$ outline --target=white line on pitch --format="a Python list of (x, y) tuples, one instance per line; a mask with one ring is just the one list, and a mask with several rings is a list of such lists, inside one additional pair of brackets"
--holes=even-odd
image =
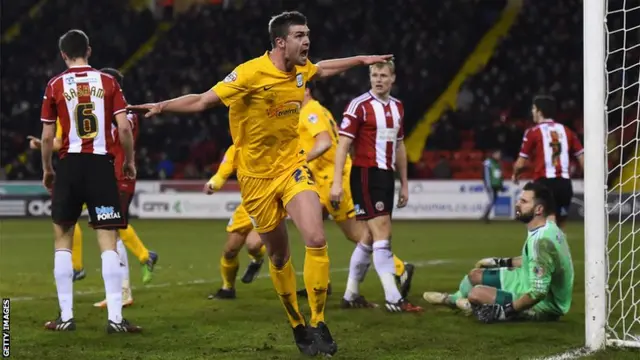
[(579, 349), (574, 349), (547, 357), (537, 358), (533, 360), (568, 360), (577, 359), (594, 353), (595, 352), (586, 348), (577, 348)]
[[(207, 284), (218, 283), (220, 279), (195, 279), (197, 280), (181, 281), (173, 283), (167, 283), (153, 284), (137, 287), (133, 285), (132, 290), (138, 291), (146, 289), (159, 288), (174, 286), (184, 286), (200, 284)], [(435, 266), (453, 262), (455, 260), (445, 259), (438, 259), (434, 260), (410, 262), (416, 267), (420, 267)], [(13, 297), (10, 299), (14, 302), (21, 302), (56, 298), (55, 293), (50, 295), (37, 297), (35, 296)], [(92, 289), (88, 290), (74, 291), (74, 296), (82, 296), (100, 294), (104, 294), (104, 289)], [(339, 273), (348, 272), (350, 268), (339, 268), (329, 271), (332, 273)], [(268, 278), (269, 274), (262, 274), (258, 276), (259, 279)], [(297, 275), (302, 275), (302, 272), (297, 272)]]

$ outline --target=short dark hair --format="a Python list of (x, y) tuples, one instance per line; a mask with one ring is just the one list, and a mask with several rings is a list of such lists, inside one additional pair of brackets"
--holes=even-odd
[(89, 39), (87, 35), (81, 30), (77, 29), (72, 29), (67, 32), (59, 38), (59, 50), (65, 54), (71, 59), (84, 58), (87, 54), (89, 47)]
[(113, 76), (120, 86), (121, 88), (124, 76), (119, 70), (112, 68), (103, 68), (99, 71), (112, 76)]
[(542, 113), (543, 117), (547, 119), (551, 119), (555, 118), (556, 114), (556, 102), (555, 98), (549, 95), (539, 95), (534, 97), (533, 101), (533, 105), (535, 105), (538, 110)]
[(552, 192), (544, 185), (538, 182), (529, 182), (523, 187), (523, 191), (532, 191), (534, 196), (534, 200), (536, 205), (542, 205), (544, 210), (543, 211), (544, 216), (548, 216), (555, 213), (555, 201)]
[(272, 47), (275, 47), (275, 42), (277, 38), (284, 38), (288, 35), (290, 26), (297, 25), (307, 25), (307, 18), (301, 13), (297, 11), (287, 11), (273, 17), (271, 19), (268, 26), (269, 34)]

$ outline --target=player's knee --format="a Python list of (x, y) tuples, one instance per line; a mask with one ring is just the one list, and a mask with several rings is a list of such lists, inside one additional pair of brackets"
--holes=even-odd
[(469, 281), (470, 281), (473, 286), (482, 284), (482, 281), (483, 269), (476, 268), (471, 270), (468, 274)]
[(482, 303), (482, 299), (481, 292), (480, 288), (476, 286), (477, 287), (472, 288), (467, 297), (470, 303), (474, 304), (478, 304)]
[(322, 230), (318, 230), (320, 231), (315, 231), (306, 236), (305, 243), (306, 246), (312, 248), (320, 248), (326, 246), (326, 241), (324, 233)]
[(269, 258), (271, 262), (275, 268), (281, 268), (285, 265), (289, 258), (289, 254), (286, 252), (275, 252), (269, 254)]
[(233, 259), (237, 257), (238, 255), (238, 251), (234, 249), (225, 249), (223, 252), (223, 257), (226, 259)]

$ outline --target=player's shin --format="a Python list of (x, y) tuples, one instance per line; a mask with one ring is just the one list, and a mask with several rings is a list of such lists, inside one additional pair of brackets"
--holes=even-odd
[(73, 236), (72, 257), (73, 269), (77, 272), (83, 270), (83, 242), (82, 231), (78, 223), (74, 227)]
[(73, 318), (73, 276), (72, 257), (71, 250), (67, 249), (56, 249), (54, 260), (54, 276), (57, 290), (58, 298), (61, 314), (60, 316), (62, 321), (67, 321)]
[(122, 280), (123, 274), (120, 265), (120, 259), (117, 252), (112, 250), (107, 250), (102, 252), (102, 275), (104, 281), (108, 313), (108, 319), (115, 323), (121, 323), (122, 319)]
[(238, 270), (239, 266), (238, 258), (237, 257), (237, 253), (224, 253), (220, 260), (220, 269), (222, 281), (223, 282), (222, 289), (229, 290), (234, 288)]
[(299, 325), (305, 325), (305, 321), (299, 310), (296, 292), (296, 275), (290, 257), (287, 257), (285, 263), (281, 267), (277, 267), (272, 260), (269, 264), (269, 268), (272, 281), (275, 289), (284, 307), (291, 325), (294, 328)]
[(388, 240), (380, 240), (373, 243), (373, 257), (374, 265), (378, 274), (384, 289), (386, 302), (397, 304), (402, 298), (395, 281), (395, 265), (393, 259), (393, 255), (390, 249), (390, 245)]
[(364, 279), (371, 263), (371, 255), (373, 251), (372, 246), (360, 243), (355, 247), (350, 260), (349, 272), (346, 289), (344, 296), (344, 299), (348, 301), (354, 301), (359, 295), (359, 285)]
[(116, 245), (121, 266), (122, 274), (122, 289), (123, 303), (125, 306), (132, 302), (132, 298), (130, 282), (129, 268), (128, 259), (128, 255), (124, 243), (119, 238)]
[(473, 286), (469, 279), (468, 275), (465, 275), (461, 282), (460, 282), (458, 291), (456, 293), (452, 294), (449, 296), (449, 300), (451, 303), (455, 303), (458, 299), (463, 298), (467, 298), (469, 293), (473, 287)]
[(311, 316), (310, 323), (312, 327), (316, 327), (320, 322), (324, 322), (324, 311), (326, 303), (329, 278), (329, 259), (327, 251), (327, 245), (319, 248), (306, 247), (306, 251), (304, 265), (304, 280), (311, 312)]
[(119, 230), (119, 235), (122, 240), (126, 246), (138, 259), (141, 263), (145, 263), (149, 258), (149, 251), (142, 242), (135, 231), (131, 225), (128, 225), (126, 229)]

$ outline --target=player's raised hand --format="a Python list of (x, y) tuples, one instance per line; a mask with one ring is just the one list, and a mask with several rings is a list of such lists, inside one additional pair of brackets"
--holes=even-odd
[(397, 208), (402, 208), (406, 206), (408, 202), (409, 196), (408, 185), (404, 184), (405, 185), (402, 185), (399, 191), (398, 196)]
[(128, 179), (135, 179), (137, 175), (137, 172), (134, 161), (128, 161), (123, 164), (123, 175)]
[(36, 150), (41, 148), (41, 140), (38, 138), (34, 136), (29, 135), (27, 138), (29, 141), (29, 145), (30, 149)]
[(390, 60), (392, 60), (394, 56), (391, 54), (388, 54), (384, 55), (371, 55), (363, 56), (362, 61), (363, 61), (363, 65), (370, 65), (383, 62)]
[(52, 170), (46, 170), (44, 171), (43, 172), (43, 185), (47, 190), (50, 194), (52, 192), (55, 179), (55, 172)]
[(135, 105), (131, 105), (127, 106), (127, 110), (143, 114), (145, 118), (148, 118), (161, 113), (163, 109), (162, 103), (145, 103), (147, 104)]

